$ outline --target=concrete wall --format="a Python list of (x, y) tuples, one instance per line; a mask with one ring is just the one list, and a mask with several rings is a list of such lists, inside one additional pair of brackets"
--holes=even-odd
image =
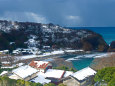
[(71, 86), (80, 86), (80, 83), (73, 78), (69, 78), (71, 79), (64, 80), (63, 83), (64, 85)]
[(69, 77), (67, 80), (66, 77), (64, 81), (63, 79), (63, 84), (64, 84), (68, 86), (91, 86), (93, 81), (93, 76), (88, 77), (86, 80), (81, 83), (76, 80), (76, 79), (70, 76)]
[(38, 72), (33, 74), (32, 75), (25, 78), (25, 79), (23, 80), (28, 81), (36, 77)]

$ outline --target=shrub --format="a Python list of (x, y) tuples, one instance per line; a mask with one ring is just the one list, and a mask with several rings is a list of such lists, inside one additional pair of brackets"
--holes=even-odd
[(109, 86), (115, 86), (115, 67), (106, 67), (108, 68), (104, 68), (100, 70), (99, 70), (95, 76), (94, 80), (97, 82), (97, 81), (102, 82), (103, 81), (107, 83), (108, 85)]

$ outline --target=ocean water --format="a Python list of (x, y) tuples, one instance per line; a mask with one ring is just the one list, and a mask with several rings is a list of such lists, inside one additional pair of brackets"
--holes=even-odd
[(115, 41), (115, 27), (70, 27), (68, 28), (75, 29), (88, 29), (98, 33), (102, 35), (105, 41), (109, 44), (113, 41)]
[(90, 54), (76, 55), (75, 54), (71, 55), (65, 55), (61, 57), (63, 58), (67, 61), (72, 62), (72, 63), (75, 69), (76, 68), (78, 70), (82, 69), (91, 65), (94, 59), (95, 58), (99, 58), (103, 56), (106, 56), (108, 54), (106, 53), (98, 53), (97, 52)]
[(66, 55), (61, 58), (65, 58), (66, 61), (68, 61), (72, 62), (73, 65), (76, 70), (80, 70), (88, 66), (90, 66), (90, 65), (94, 59), (95, 58), (82, 58), (84, 57), (75, 59), (73, 58), (77, 57), (77, 55)]
[[(95, 54), (91, 54), (93, 55), (84, 55), (86, 56), (82, 55), (81, 56), (77, 55), (67, 55), (62, 58), (66, 58), (68, 60), (66, 61), (71, 61), (74, 67), (78, 70), (82, 69), (88, 66), (90, 66), (93, 61), (95, 56), (99, 57), (99, 55), (98, 56)], [(98, 33), (102, 35), (105, 41), (109, 44), (113, 41), (115, 41), (115, 27), (70, 27), (68, 28), (75, 29), (88, 29)], [(101, 55), (105, 54), (103, 53), (101, 54), (100, 55)]]

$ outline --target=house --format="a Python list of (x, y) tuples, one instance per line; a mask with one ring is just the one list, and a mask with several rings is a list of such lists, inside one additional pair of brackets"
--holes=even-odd
[(0, 54), (9, 54), (9, 50), (2, 50), (1, 52), (0, 50)]
[(37, 70), (27, 65), (23, 66), (22, 66), (18, 68), (13, 70), (12, 73), (14, 73), (10, 76), (9, 77), (9, 78), (14, 79), (18, 80), (16, 79), (21, 79), (27, 81), (28, 81), (36, 77), (38, 72)]
[(37, 77), (34, 77), (36, 78), (29, 80), (32, 82), (36, 83), (40, 83), (44, 85), (44, 84), (49, 83), (52, 81), (48, 79), (46, 79), (45, 74), (46, 73), (38, 72)]
[(40, 73), (41, 72), (45, 73), (47, 70), (52, 68), (52, 64), (50, 62), (44, 61), (33, 61), (31, 62), (30, 62), (29, 66), (30, 66), (37, 69)]
[(45, 74), (46, 79), (52, 80), (51, 81), (52, 83), (59, 84), (61, 80), (64, 76), (65, 72), (64, 70), (51, 69), (48, 69)]
[(67, 85), (68, 86), (89, 86), (87, 85), (91, 86), (91, 83), (92, 79), (96, 73), (97, 72), (89, 67), (87, 67), (83, 69), (77, 72), (76, 72), (69, 76), (64, 79), (63, 80), (63, 84)]
[(63, 78), (69, 76), (70, 74), (74, 74), (73, 73), (72, 71), (67, 71), (55, 69), (48, 69), (45, 73), (41, 72), (38, 72), (37, 77), (36, 77), (33, 79), (29, 81), (33, 82), (38, 83), (38, 82), (42, 84), (50, 83), (51, 82), (57, 84), (59, 84), (62, 80)]
[(44, 51), (45, 50), (48, 50), (52, 48), (49, 46), (43, 46)]
[(8, 74), (8, 71), (3, 71), (0, 75), (0, 76), (4, 76)]
[(13, 50), (12, 54), (17, 55), (17, 54), (21, 54), (21, 50), (19, 49), (15, 49), (17, 50)]

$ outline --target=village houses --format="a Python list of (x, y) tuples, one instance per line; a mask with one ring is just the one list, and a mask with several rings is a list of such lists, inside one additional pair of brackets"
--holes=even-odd
[[(8, 74), (9, 78), (18, 80), (19, 79), (25, 80), (26, 81), (30, 81), (36, 83), (40, 83), (42, 84), (51, 83), (49, 82), (57, 84), (62, 83), (68, 86), (86, 86), (92, 84), (90, 83), (92, 79), (96, 73), (96, 71), (89, 67), (87, 67), (74, 73), (72, 71), (68, 71), (56, 69), (52, 69), (52, 64), (50, 62), (44, 61), (31, 61), (28, 65), (24, 65), (17, 68), (11, 71), (13, 72), (9, 75)], [(5, 73), (1, 74), (3, 75), (5, 74), (6, 76), (6, 70)]]

